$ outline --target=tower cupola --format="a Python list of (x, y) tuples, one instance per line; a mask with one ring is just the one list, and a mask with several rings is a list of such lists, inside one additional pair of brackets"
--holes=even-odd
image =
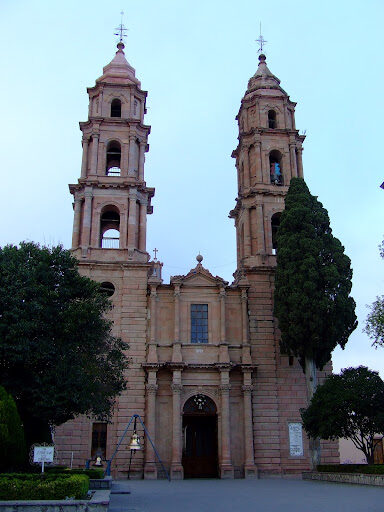
[(230, 212), (230, 216), (235, 219), (237, 234), (237, 250), (238, 268), (274, 266), (276, 262), (276, 251), (275, 234), (278, 227), (279, 216), (284, 207), (284, 198), (292, 177), (303, 177), (302, 158), (302, 144), (305, 138), (295, 129), (295, 103), (291, 101), (288, 95), (280, 85), (280, 81), (268, 68), (265, 55), (261, 53), (256, 73), (249, 79), (247, 89), (242, 99), (237, 119), (239, 128), (238, 145), (232, 154), (236, 161), (238, 181), (238, 195), (235, 208)]
[(155, 190), (146, 186), (144, 175), (145, 154), (148, 150), (148, 137), (151, 127), (144, 124), (147, 92), (142, 90), (140, 81), (135, 77), (135, 70), (128, 62), (124, 53), (124, 43), (120, 40), (117, 46), (117, 51), (112, 61), (103, 68), (103, 74), (96, 81), (95, 86), (87, 89), (89, 100), (88, 120), (80, 123), (83, 149), (81, 176), (77, 184), (70, 185), (70, 191), (74, 196), (74, 220), (72, 249), (79, 252), (82, 258), (121, 261), (135, 261), (148, 262), (149, 256), (146, 251), (146, 215), (152, 213), (151, 200)]

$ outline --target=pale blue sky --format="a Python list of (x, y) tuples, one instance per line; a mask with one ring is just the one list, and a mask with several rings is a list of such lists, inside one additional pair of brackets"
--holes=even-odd
[(257, 46), (255, 42), (262, 21), (268, 65), (296, 105), (296, 125), (301, 130), (308, 130), (303, 157), (305, 177), (312, 193), (317, 195), (329, 212), (334, 234), (339, 237), (352, 261), (354, 271), (353, 288), (360, 324), (344, 351), (335, 350), (334, 369), (352, 365), (365, 364), (384, 373), (384, 349), (373, 350), (362, 329), (367, 310), (366, 305), (384, 292), (383, 263), (376, 248), (383, 237), (384, 191), (378, 187), (384, 179), (382, 159), (383, 85), (384, 5), (382, 1), (274, 1), (154, 1), (139, 2), (90, 0), (58, 2), (42, 0), (0, 0), (1, 119), (0, 136), (2, 168), (0, 245), (30, 240), (70, 247), (72, 224), (72, 206), (67, 184), (76, 182), (80, 172), (82, 139), (77, 122), (87, 120), (87, 86), (91, 86), (115, 53), (114, 27), (119, 24), (121, 8), (125, 11), (125, 25), (129, 28), (126, 55), (149, 94), (146, 122), (151, 125), (150, 150), (146, 158), (147, 185), (155, 187), (154, 212), (148, 223), (148, 250), (158, 247), (166, 283), (170, 275), (184, 273), (194, 266), (196, 253), (200, 250), (210, 271), (230, 281), (235, 268), (235, 230), (228, 214), (235, 204), (236, 174), (231, 152), (237, 145), (236, 115), (249, 78), (257, 69)]

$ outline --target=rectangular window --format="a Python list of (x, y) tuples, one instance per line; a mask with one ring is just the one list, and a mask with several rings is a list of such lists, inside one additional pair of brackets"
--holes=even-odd
[(94, 459), (99, 456), (105, 459), (106, 457), (107, 428), (107, 423), (93, 423), (92, 428), (92, 439), (91, 458)]
[(191, 304), (191, 343), (208, 343), (208, 304)]

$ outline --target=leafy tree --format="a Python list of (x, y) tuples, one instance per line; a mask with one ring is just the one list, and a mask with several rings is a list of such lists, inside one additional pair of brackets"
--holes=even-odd
[(312, 196), (303, 179), (293, 177), (285, 201), (285, 209), (281, 215), (280, 226), (277, 233), (277, 267), (275, 277), (275, 315), (278, 319), (281, 332), (281, 351), (298, 357), (307, 378), (309, 400), (317, 386), (316, 368), (321, 369), (330, 360), (333, 349), (339, 344), (343, 349), (350, 335), (357, 326), (355, 311), (355, 301), (350, 297), (352, 273), (350, 266), (350, 260), (344, 253), (344, 249), (339, 240), (332, 235), (328, 214), (316, 197)]
[[(373, 345), (377, 347), (380, 346), (384, 346), (384, 295), (380, 297), (377, 297), (375, 302), (370, 306), (370, 312), (368, 316), (366, 321), (366, 325), (364, 330), (373, 341)], [(384, 258), (384, 240), (379, 247), (381, 257)]]
[(368, 464), (374, 464), (374, 434), (384, 434), (384, 383), (376, 371), (370, 370), (363, 366), (359, 367), (343, 369), (339, 375), (330, 375), (323, 384), (318, 386), (308, 408), (301, 413), (305, 430), (310, 437), (334, 440), (342, 437), (351, 439), (354, 445), (365, 454)]
[(102, 418), (108, 418), (116, 397), (125, 387), (124, 371), (126, 367), (125, 343), (111, 335), (111, 322), (105, 318), (105, 314), (111, 307), (110, 301), (100, 290), (100, 285), (78, 274), (76, 259), (60, 246), (51, 248), (41, 247), (33, 243), (21, 243), (19, 247), (10, 245), (0, 249), (0, 382), (15, 398), (24, 426), (28, 443), (51, 440), (51, 427), (72, 419), (79, 414), (92, 414)]
[(18, 412), (13, 397), (5, 391), (4, 387), (0, 386), (0, 471), (10, 471), (22, 467), (26, 461), (26, 450), (24, 432)]

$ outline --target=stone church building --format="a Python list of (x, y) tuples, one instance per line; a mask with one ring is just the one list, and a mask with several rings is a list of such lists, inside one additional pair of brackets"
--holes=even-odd
[[(113, 304), (114, 333), (128, 343), (127, 389), (119, 397), (109, 424), (82, 416), (59, 427), (55, 437), (59, 459), (68, 461), (70, 453), (75, 466), (84, 466), (85, 461), (100, 456), (107, 461), (111, 456), (133, 413), (141, 416), (172, 479), (197, 477), (254, 478), (261, 474), (285, 475), (299, 473), (311, 467), (308, 441), (301, 427), (300, 409), (307, 405), (304, 374), (295, 357), (280, 354), (278, 329), (273, 314), (273, 287), (276, 258), (275, 234), (291, 177), (303, 177), (302, 148), (304, 138), (295, 127), (295, 104), (281, 87), (279, 79), (269, 71), (265, 55), (260, 55), (258, 69), (250, 79), (237, 116), (239, 131), (238, 144), (232, 155), (236, 163), (238, 186), (236, 204), (230, 214), (235, 223), (237, 248), (237, 267), (231, 284), (204, 267), (202, 256), (197, 255), (197, 265), (184, 275), (173, 276), (166, 285), (161, 278), (162, 263), (150, 260), (146, 245), (146, 218), (154, 211), (151, 202), (156, 190), (146, 185), (144, 165), (150, 127), (144, 123), (147, 96), (124, 54), (124, 44), (120, 41), (115, 57), (103, 70), (94, 87), (89, 88), (89, 118), (81, 124), (83, 152), (80, 177), (77, 183), (69, 186), (74, 202), (72, 251), (78, 260), (80, 273), (101, 283)], [(143, 448), (133, 455), (130, 478), (160, 478), (160, 468), (151, 445), (145, 438)], [(130, 455), (128, 434), (112, 462), (112, 475), (127, 478)], [(322, 442), (322, 463), (338, 463), (338, 443)]]

